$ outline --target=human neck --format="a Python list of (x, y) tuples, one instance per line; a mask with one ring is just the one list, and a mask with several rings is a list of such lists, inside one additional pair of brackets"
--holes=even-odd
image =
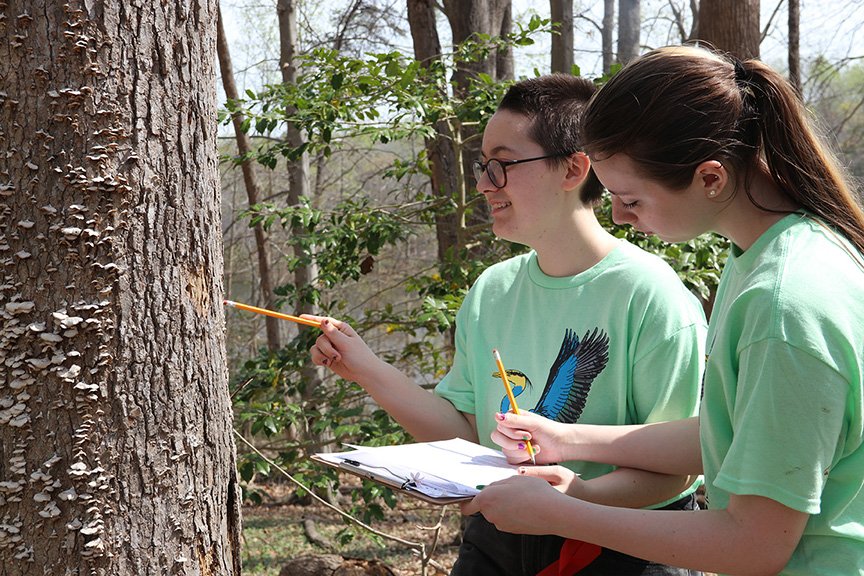
[(548, 238), (531, 247), (537, 252), (539, 268), (547, 275), (553, 277), (565, 277), (574, 276), (583, 272), (597, 264), (619, 245), (619, 241), (601, 226), (590, 208), (574, 212), (571, 225), (555, 238)]
[(801, 208), (785, 195), (769, 176), (760, 171), (752, 179), (749, 187), (751, 199), (743, 189), (738, 191), (730, 201), (729, 208), (723, 212), (722, 222), (718, 227), (717, 232), (729, 239), (742, 250), (746, 250), (768, 229), (788, 214)]

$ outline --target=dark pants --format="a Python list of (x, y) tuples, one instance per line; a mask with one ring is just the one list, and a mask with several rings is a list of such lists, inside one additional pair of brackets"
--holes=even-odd
[[(458, 557), (449, 576), (534, 576), (558, 559), (564, 539), (558, 536), (517, 535), (499, 531), (480, 514), (468, 517)], [(702, 573), (654, 563), (604, 548), (600, 555), (590, 564), (577, 574), (581, 576), (698, 576)], [(692, 494), (667, 506), (662, 510), (690, 510), (698, 508), (695, 498)]]

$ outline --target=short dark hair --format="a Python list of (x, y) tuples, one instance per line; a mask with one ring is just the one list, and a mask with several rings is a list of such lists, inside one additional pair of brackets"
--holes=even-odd
[[(588, 79), (561, 73), (556, 73), (523, 80), (511, 86), (498, 106), (498, 110), (506, 110), (529, 117), (531, 124), (529, 134), (542, 148), (546, 154), (571, 154), (582, 149), (580, 138), (582, 116), (590, 99), (596, 90), (595, 84)], [(582, 187), (581, 200), (586, 204), (596, 204), (604, 191), (592, 168)], [(552, 165), (558, 165), (566, 161), (562, 158), (551, 158), (546, 161)]]

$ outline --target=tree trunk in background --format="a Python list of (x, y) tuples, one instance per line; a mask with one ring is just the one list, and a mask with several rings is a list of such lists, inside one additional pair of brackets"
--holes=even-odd
[[(442, 120), (436, 123), (435, 128), (438, 138), (427, 138), (425, 143), (431, 170), (431, 190), (436, 196), (449, 195), (457, 189), (456, 168), (457, 159), (453, 148), (450, 144), (452, 137), (452, 132), (446, 121)], [(407, 5), (408, 18), (413, 42), (415, 59), (428, 66), (433, 61), (441, 58), (441, 46), (436, 24), (434, 0), (408, 0)], [(439, 263), (443, 261), (448, 251), (457, 245), (459, 222), (455, 212), (436, 217), (437, 253)]]
[(799, 0), (789, 0), (788, 5), (788, 56), (789, 78), (791, 84), (795, 87), (799, 94), (802, 94), (802, 89), (800, 63), (800, 4)]
[[(283, 82), (287, 84), (295, 84), (298, 76), (297, 59), (298, 54), (297, 7), (295, 0), (278, 0), (277, 4), (280, 38), (280, 64)], [(289, 186), (287, 204), (291, 206), (299, 205), (302, 197), (311, 198), (308, 155), (304, 153), (297, 160), (288, 160)], [(316, 394), (323, 381), (323, 369), (316, 366), (310, 361), (306, 362), (300, 370), (303, 386), (300, 398), (287, 398), (288, 401), (302, 405)], [(311, 263), (307, 265), (298, 266), (294, 271), (294, 283), (298, 292), (302, 295), (305, 287), (310, 286), (315, 282), (317, 275), (317, 267)], [(321, 452), (327, 439), (308, 429), (293, 431), (309, 441), (309, 453)], [(305, 142), (305, 135), (289, 122), (286, 132), (286, 138), (291, 147), (298, 147)], [(313, 314), (317, 312), (314, 305), (301, 298), (296, 304), (296, 314)], [(305, 256), (304, 249), (300, 246), (294, 246), (295, 257), (301, 258)], [(294, 228), (291, 233), (296, 234), (304, 232), (303, 228)], [(301, 331), (312, 329), (298, 325), (297, 329)], [(314, 247), (308, 248), (314, 251)]]
[[(268, 238), (262, 223), (257, 223), (254, 228), (259, 277), (260, 303), (265, 308), (275, 309), (275, 300), (271, 275), (271, 264)], [(238, 100), (239, 96), (234, 77), (229, 48), (226, 39), (220, 10), (217, 32), (217, 51), (224, 91), (228, 100)], [(247, 159), (242, 162), (241, 166), (247, 198), (250, 206), (257, 204), (260, 198), (260, 190), (252, 160)], [(238, 155), (244, 157), (253, 150), (249, 137), (242, 129), (243, 115), (238, 113), (231, 116), (238, 148)], [(281, 348), (280, 327), (280, 320), (266, 315), (264, 319), (266, 330), (267, 344), (269, 352), (276, 352)]]
[(759, 58), (760, 30), (759, 22), (760, 14), (759, 0), (702, 0), (700, 5), (698, 39), (709, 43), (717, 49), (729, 52), (741, 59)]
[[(277, 6), (280, 40), (280, 65), (283, 83), (295, 85), (298, 74), (296, 59), (298, 53), (297, 46), (298, 39), (297, 30), (297, 6), (295, 0), (278, 0)], [(288, 160), (289, 186), (286, 203), (291, 206), (299, 204), (301, 197), (310, 198), (309, 164), (308, 155), (304, 153), (296, 160)], [(317, 274), (313, 265), (298, 267), (294, 272), (294, 283), (299, 291), (313, 283)], [(286, 140), (293, 147), (298, 147), (304, 143), (305, 137), (297, 127), (290, 123), (286, 126)], [(308, 313), (313, 315), (316, 311), (313, 305), (302, 300), (296, 303), (296, 314)], [(295, 254), (298, 258), (305, 256), (304, 250), (299, 246), (294, 248)]]
[(615, 60), (613, 49), (614, 28), (615, 16), (615, 0), (604, 0), (604, 9), (601, 33), (602, 49), (603, 73), (608, 75)]
[[(462, 42), (474, 34), (479, 33), (495, 36), (510, 32), (509, 26), (512, 22), (512, 0), (443, 0), (444, 11), (450, 24), (454, 45)], [(512, 79), (513, 66), (511, 62), (501, 67), (498, 53), (482, 62), (467, 64), (457, 70), (454, 79), (457, 89), (465, 89), (467, 74), (483, 72), (498, 80)], [(512, 60), (512, 51), (508, 50), (504, 53)]]
[(550, 12), (552, 22), (558, 24), (551, 38), (551, 71), (571, 74), (574, 62), (573, 0), (550, 0)]
[[(443, 0), (444, 11), (450, 25), (453, 43), (458, 44), (479, 33), (495, 36), (510, 33), (512, 22), (512, 0)], [(435, 194), (447, 196), (456, 199), (457, 213), (438, 219), (438, 253), (440, 262), (453, 257), (464, 245), (462, 231), (464, 227), (488, 221), (488, 208), (485, 203), (476, 205), (469, 221), (464, 222), (460, 211), (464, 208), (466, 192), (454, 181), (455, 185), (448, 189), (433, 188)], [(454, 92), (457, 98), (468, 90), (470, 77), (484, 72), (497, 81), (513, 79), (512, 50), (494, 51), (485, 61), (459, 65), (453, 75)], [(480, 139), (470, 140), (479, 133), (472, 127), (460, 127), (458, 138), (463, 144), (459, 159), (454, 155), (454, 166), (461, 161), (460, 173), (470, 180), (470, 163), (479, 155)]]
[(684, 12), (683, 7), (678, 6), (670, 1), (669, 6), (673, 14), (673, 23), (678, 32), (680, 44), (688, 42), (696, 36), (696, 32), (698, 28), (698, 23), (699, 9), (698, 0), (690, 0), (689, 4), (690, 8), (690, 12), (692, 16), (689, 30), (685, 27), (687, 19)]
[(4, 264), (0, 289), (0, 486), (0, 566), (9, 575), (76, 574), (126, 576), (149, 574), (240, 574), (240, 491), (237, 484), (224, 344), (221, 223), (216, 146), (215, 47), (217, 0), (177, 3), (98, 3), (81, 0), (8, 0), (0, 24), (0, 178), (0, 256)]
[(640, 32), (641, 28), (640, 5), (640, 0), (619, 0), (618, 8), (619, 16), (619, 26), (617, 59), (618, 63), (624, 65), (638, 56), (640, 51)]

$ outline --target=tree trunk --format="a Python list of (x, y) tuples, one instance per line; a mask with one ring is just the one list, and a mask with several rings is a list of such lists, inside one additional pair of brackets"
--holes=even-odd
[[(458, 126), (455, 132), (449, 129), (445, 137), (454, 144), (442, 143), (453, 148), (453, 168), (458, 169), (462, 177), (453, 175), (457, 173), (451, 170), (449, 179), (453, 186), (448, 189), (434, 189), (437, 195), (446, 195), (454, 200), (457, 207), (455, 214), (445, 216), (437, 223), (439, 260), (443, 261), (456, 255), (466, 245), (462, 232), (466, 226), (488, 221), (488, 210), (485, 204), (476, 205), (469, 222), (465, 217), (465, 207), (468, 195), (467, 190), (471, 162), (479, 155), (479, 139), (475, 138), (477, 130), (472, 127)], [(508, 32), (511, 24), (512, 0), (443, 0), (444, 10), (450, 24), (453, 45), (463, 42), (475, 34), (488, 34), (493, 36)], [(485, 73), (497, 80), (511, 80), (513, 75), (512, 50), (495, 52), (484, 61), (458, 65), (453, 77), (454, 92), (457, 99), (469, 89), (469, 78), (479, 73)]]
[[(296, 60), (298, 38), (296, 12), (297, 8), (295, 0), (278, 0), (277, 7), (280, 35), (280, 66), (282, 73), (282, 81), (287, 84), (296, 84), (298, 72)], [(288, 205), (297, 205), (303, 197), (310, 198), (309, 165), (308, 155), (304, 153), (296, 160), (288, 160), (289, 186), (287, 201)], [(313, 264), (299, 267), (294, 271), (294, 282), (299, 291), (313, 283), (317, 274)], [(299, 147), (305, 142), (305, 136), (295, 125), (289, 123), (286, 130), (286, 139), (290, 146)], [(315, 310), (313, 305), (301, 299), (296, 305), (298, 314), (306, 313), (313, 314)], [(295, 255), (299, 258), (306, 255), (302, 247), (294, 246)], [(302, 229), (295, 229), (294, 233), (302, 232)]]
[(552, 22), (558, 25), (552, 34), (551, 51), (551, 71), (571, 74), (574, 62), (573, 0), (550, 0), (550, 13)]
[(615, 0), (604, 0), (604, 9), (601, 33), (603, 68), (603, 72), (607, 75), (610, 71), (615, 59), (613, 49), (614, 26), (615, 16)]
[(790, 82), (801, 95), (802, 89), (800, 63), (800, 4), (799, 0), (789, 0), (788, 7), (788, 32), (789, 36), (788, 45), (788, 56), (789, 78)]
[[(512, 0), (443, 0), (444, 11), (450, 24), (454, 44), (460, 43), (477, 33), (486, 34), (493, 36), (500, 35), (506, 29), (505, 22), (510, 22), (512, 14)], [(503, 67), (499, 67), (499, 61), (497, 51), (493, 56), (481, 62), (467, 64), (457, 68), (454, 78), (457, 90), (465, 90), (467, 85), (467, 76), (473, 73), (483, 72), (498, 80), (512, 79), (512, 76), (507, 76), (508, 72), (512, 73), (512, 63)]]
[[(262, 223), (257, 223), (254, 228), (259, 277), (259, 291), (263, 308), (275, 309), (275, 297), (271, 275), (271, 264), (268, 238)], [(238, 100), (239, 96), (234, 77), (229, 48), (226, 39), (220, 10), (217, 32), (217, 51), (224, 91), (228, 100)], [(241, 163), (241, 168), (248, 201), (250, 206), (257, 204), (260, 198), (260, 189), (254, 169), (253, 161), (248, 158)], [(231, 116), (240, 157), (247, 156), (252, 150), (250, 139), (242, 129), (243, 114), (237, 113)], [(265, 323), (268, 351), (275, 352), (281, 348), (280, 327), (280, 320), (269, 316), (265, 316)]]
[[(426, 139), (425, 143), (431, 170), (430, 178), (432, 193), (437, 196), (451, 196), (457, 188), (456, 177), (456, 168), (457, 159), (452, 146), (448, 143), (452, 142), (452, 130), (445, 120), (439, 120), (435, 126), (437, 137)], [(428, 65), (441, 58), (441, 44), (437, 33), (434, 0), (408, 0), (407, 5), (408, 18), (413, 44), (415, 60)], [(459, 235), (459, 222), (455, 213), (449, 213), (436, 217), (437, 256), (439, 263), (443, 261), (447, 253), (457, 244)]]
[[(297, 57), (298, 53), (297, 4), (294, 0), (278, 0), (277, 7), (280, 35), (280, 64), (283, 82), (287, 84), (295, 84), (298, 76)], [(287, 201), (289, 205), (299, 205), (302, 197), (311, 198), (308, 154), (303, 153), (298, 159), (288, 161), (289, 188)], [(323, 369), (308, 361), (301, 367), (300, 371), (303, 388), (299, 397), (288, 397), (287, 401), (302, 406), (320, 392), (323, 381)], [(291, 431), (295, 436), (299, 435), (308, 446), (309, 453), (321, 452), (328, 443), (329, 432), (316, 433), (309, 427)], [(294, 271), (294, 282), (298, 293), (302, 295), (305, 288), (313, 285), (317, 276), (317, 268), (314, 263), (298, 266)], [(293, 124), (289, 123), (286, 132), (286, 139), (291, 147), (299, 147), (305, 142), (305, 135)], [(297, 314), (314, 314), (318, 311), (312, 303), (301, 298), (295, 305)], [(294, 255), (299, 258), (306, 256), (303, 246), (294, 245)], [(304, 233), (303, 227), (293, 227), (292, 234)], [(298, 330), (310, 330), (310, 328), (298, 326)], [(331, 495), (325, 495), (331, 500)], [(308, 248), (314, 251), (314, 247)]]
[[(506, 46), (496, 51), (496, 67), (497, 79), (502, 80), (513, 79), (515, 72), (512, 48)], [(512, 11), (509, 7), (509, 0), (507, 9), (501, 8), (502, 12), (500, 19), (499, 28), (496, 34), (502, 37), (506, 37), (512, 33)]]
[(759, 58), (760, 30), (759, 24), (760, 12), (759, 0), (703, 0), (700, 4), (698, 38), (709, 43), (717, 49), (727, 51), (741, 59)]
[(619, 27), (617, 60), (620, 64), (625, 65), (639, 55), (640, 49), (640, 30), (641, 26), (640, 9), (640, 0), (619, 0), (618, 10), (619, 12)]
[(0, 568), (8, 575), (83, 574), (120, 576), (148, 574), (240, 574), (240, 507), (227, 380), (221, 284), (223, 269), (216, 142), (215, 62), (216, 0), (179, 3), (98, 3), (75, 0), (7, 0), (0, 23), (0, 148), (0, 256), (4, 264), (0, 300), (2, 362), (0, 377)]

